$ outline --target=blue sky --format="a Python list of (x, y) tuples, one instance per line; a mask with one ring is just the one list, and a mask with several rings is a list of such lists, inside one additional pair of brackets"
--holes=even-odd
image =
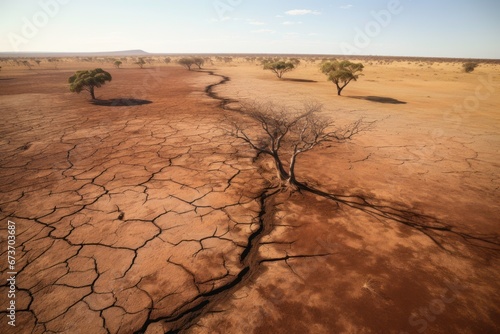
[(21, 0), (0, 0), (0, 52), (21, 51), (93, 52), (138, 49), (156, 53), (272, 53), (339, 54), (489, 58), (500, 58), (500, 0), (239, 0)]

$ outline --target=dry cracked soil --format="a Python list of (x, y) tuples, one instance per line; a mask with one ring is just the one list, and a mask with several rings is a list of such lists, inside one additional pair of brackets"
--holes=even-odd
[[(30, 70), (7, 68), (0, 73), (0, 173), (1, 269), (2, 275), (0, 332), (5, 333), (419, 333), (496, 333), (500, 331), (499, 217), (500, 68), (491, 64), (470, 75), (459, 72), (460, 64), (440, 63), (423, 67), (418, 64), (397, 63), (368, 66), (364, 78), (346, 88), (343, 97), (337, 97), (332, 86), (312, 64), (303, 64), (284, 81), (243, 60), (229, 65), (217, 64), (208, 71), (188, 71), (172, 65), (147, 68), (111, 70), (114, 80), (96, 91), (100, 102), (92, 104), (84, 94), (69, 93), (66, 79), (83, 65), (70, 60), (58, 69), (45, 68)], [(300, 191), (279, 188), (271, 162), (225, 131), (228, 118), (252, 126), (252, 120), (236, 111), (237, 101), (259, 99), (295, 107), (310, 99), (323, 104), (323, 116), (337, 119), (339, 123), (360, 118), (376, 121), (376, 127), (346, 143), (323, 145), (301, 157), (297, 168), (298, 178), (308, 187)], [(15, 328), (8, 324), (9, 272), (15, 271)], [(15, 266), (8, 267), (8, 221), (15, 223)]]

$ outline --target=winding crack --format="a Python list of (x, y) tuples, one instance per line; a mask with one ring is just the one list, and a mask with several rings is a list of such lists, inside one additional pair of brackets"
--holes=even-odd
[[(180, 333), (190, 328), (196, 324), (203, 315), (213, 312), (214, 307), (234, 294), (234, 292), (244, 286), (255, 275), (261, 264), (268, 262), (284, 261), (289, 267), (288, 259), (305, 258), (317, 256), (324, 257), (332, 254), (288, 255), (282, 258), (268, 259), (262, 259), (259, 254), (259, 249), (261, 244), (261, 240), (272, 232), (274, 226), (271, 224), (273, 212), (268, 208), (273, 208), (276, 204), (273, 200), (273, 196), (281, 192), (282, 188), (265, 188), (258, 197), (260, 207), (260, 211), (258, 215), (258, 227), (248, 238), (247, 244), (240, 255), (240, 262), (242, 269), (233, 280), (208, 292), (200, 293), (188, 302), (182, 307), (173, 312), (172, 314), (154, 319), (148, 319), (143, 325), (135, 334), (141, 334), (145, 333), (151, 324), (161, 322), (169, 327), (166, 333)], [(213, 92), (214, 87), (224, 84), (231, 79), (225, 76), (219, 75), (211, 71), (202, 71), (211, 75), (218, 76), (222, 78), (220, 82), (207, 86), (205, 90), (207, 95), (217, 100), (221, 101), (220, 107), (223, 109), (228, 109), (226, 105), (236, 100), (222, 98)], [(191, 275), (196, 284), (195, 275), (182, 265), (183, 269)], [(239, 173), (239, 172), (229, 180), (228, 185)], [(171, 263), (177, 266), (182, 266), (169, 260), (167, 262)]]

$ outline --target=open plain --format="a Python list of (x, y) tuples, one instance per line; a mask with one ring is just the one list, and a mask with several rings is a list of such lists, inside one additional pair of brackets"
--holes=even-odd
[[(140, 69), (130, 63), (117, 70), (108, 63), (83, 63), (69, 58), (54, 65), (45, 62), (30, 69), (4, 64), (0, 73), (0, 173), (1, 265), (2, 279), (7, 277), (7, 221), (16, 222), (16, 333), (419, 333), (500, 333), (499, 193), (500, 181), (500, 64), (482, 64), (472, 73), (463, 73), (459, 62), (449, 61), (366, 59), (364, 75), (345, 89), (341, 98), (319, 70), (319, 64), (303, 60), (300, 66), (280, 80), (256, 63), (240, 57), (229, 63), (215, 62), (198, 71), (188, 71), (177, 65), (153, 63)], [(226, 131), (233, 121), (248, 127), (254, 137), (262, 134), (252, 119), (237, 111), (240, 103), (247, 101), (270, 102), (293, 109), (313, 101), (322, 105), (321, 115), (342, 124), (362, 118), (375, 126), (346, 142), (323, 144), (301, 156), (297, 164), (297, 179), (308, 186), (308, 190), (284, 189), (277, 180), (272, 161)], [(113, 74), (113, 80), (95, 91), (99, 102), (92, 104), (84, 91), (79, 95), (69, 92), (67, 80), (76, 70), (101, 67)], [(10, 285), (1, 285), (0, 333), (10, 333), (6, 298)]]

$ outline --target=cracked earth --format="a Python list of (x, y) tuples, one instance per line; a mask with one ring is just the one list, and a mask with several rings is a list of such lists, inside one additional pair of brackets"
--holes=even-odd
[[(347, 144), (323, 147), (303, 157), (297, 171), (300, 180), (330, 193), (368, 197), (377, 203), (435, 217), (460, 229), (488, 235), (498, 233), (499, 119), (492, 111), (500, 104), (496, 95), (483, 103), (480, 112), (467, 115), (467, 122), (442, 122), (443, 109), (450, 108), (457, 95), (435, 100), (426, 94), (444, 94), (447, 88), (428, 87), (416, 80), (418, 88), (400, 92), (395, 82), (391, 97), (407, 101), (407, 105), (382, 105), (357, 99), (333, 99), (333, 88), (310, 67), (291, 74), (316, 79), (318, 84), (278, 81), (259, 69), (242, 63), (238, 68), (226, 67), (208, 72), (189, 72), (173, 66), (142, 70), (126, 69), (113, 71), (113, 81), (96, 91), (99, 98), (148, 99), (149, 105), (91, 105), (83, 95), (70, 94), (65, 83), (75, 68), (52, 71), (12, 71), (8, 80), (1, 80), (0, 211), (2, 242), (1, 267), (3, 279), (7, 272), (5, 239), (7, 219), (16, 222), (17, 315), (15, 333), (381, 333), (450, 333), (482, 333), (498, 331), (500, 282), (497, 251), (485, 250), (453, 236), (443, 236), (454, 252), (444, 251), (423, 234), (311, 193), (275, 190), (271, 163), (240, 141), (227, 135), (220, 125), (229, 117), (245, 122), (250, 120), (228, 109), (237, 101), (258, 96), (273, 96), (274, 101), (297, 105), (312, 95), (325, 105), (325, 115), (353, 119), (364, 117), (377, 121), (377, 128)], [(368, 81), (364, 86), (348, 87), (345, 95), (384, 94)], [(2, 285), (1, 333), (10, 333), (5, 311), (8, 286)], [(474, 78), (453, 88), (460, 97), (478, 85)], [(372, 77), (387, 75), (383, 68)]]

